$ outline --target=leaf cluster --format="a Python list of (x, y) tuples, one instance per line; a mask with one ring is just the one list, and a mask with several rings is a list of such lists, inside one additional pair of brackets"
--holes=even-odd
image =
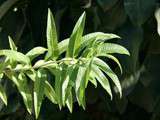
[[(112, 93), (110, 85), (110, 82), (113, 82), (117, 88), (121, 98), (122, 92), (120, 82), (117, 76), (107, 63), (100, 57), (105, 57), (110, 59), (114, 61), (119, 67), (122, 73), (122, 68), (119, 60), (112, 54), (122, 54), (129, 55), (128, 50), (122, 46), (114, 43), (108, 43), (107, 41), (114, 38), (121, 38), (114, 34), (108, 33), (96, 32), (83, 35), (84, 28), (85, 24), (86, 13), (85, 12), (81, 15), (76, 24), (70, 37), (58, 43), (57, 33), (53, 15), (52, 16), (51, 10), (48, 10), (47, 31), (47, 48), (41, 47), (35, 47), (25, 54), (17, 51), (17, 47), (13, 41), (9, 36), (10, 49), (6, 49), (0, 50), (0, 56), (4, 58), (0, 64), (0, 77), (2, 78), (6, 76), (15, 84), (18, 90), (22, 97), (27, 110), (30, 114), (35, 113), (35, 117), (38, 118), (38, 117), (44, 97), (46, 97), (55, 104), (58, 104), (60, 109), (65, 106), (67, 106), (71, 113), (72, 112), (73, 106), (73, 102), (77, 101), (79, 105), (85, 109), (86, 105), (85, 96), (85, 91), (89, 82), (93, 84), (97, 88), (97, 81), (103, 87), (112, 99)], [(7, 106), (7, 96), (4, 89), (2, 85), (0, 85), (0, 97)], [(33, 61), (41, 54), (45, 55), (44, 59), (38, 60), (33, 66)], [(55, 78), (54, 81), (48, 81), (51, 73), (51, 77)], [(65, 54), (64, 58), (62, 54)], [(33, 86), (32, 88), (31, 83)], [(31, 109), (34, 108), (34, 110)]]

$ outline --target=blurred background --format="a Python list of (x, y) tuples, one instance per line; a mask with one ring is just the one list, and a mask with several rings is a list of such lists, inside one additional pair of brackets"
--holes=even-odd
[[(123, 97), (120, 99), (117, 94), (117, 90), (113, 87), (114, 93), (114, 99), (110, 101), (109, 97), (101, 87), (94, 88), (91, 84), (87, 89), (86, 97), (87, 101), (87, 107), (85, 111), (81, 109), (75, 101), (74, 105), (74, 109), (71, 115), (66, 107), (59, 111), (58, 106), (53, 104), (46, 99), (44, 100), (41, 111), (39, 120), (160, 120), (160, 37), (158, 33), (160, 25), (160, 12), (159, 8), (160, 4), (160, 0), (0, 0), (0, 49), (9, 48), (8, 35), (12, 37), (17, 46), (19, 51), (25, 53), (32, 48), (36, 46), (42, 46), (46, 47), (46, 36), (47, 14), (48, 7), (50, 8), (54, 15), (55, 20), (60, 41), (70, 36), (73, 28), (77, 20), (84, 10), (87, 14), (85, 30), (84, 34), (97, 31), (100, 31), (108, 33), (114, 33), (122, 37), (122, 39), (113, 41), (124, 46), (130, 51), (131, 55), (130, 57), (122, 56), (117, 56), (122, 64), (123, 69), (123, 73), (121, 76), (119, 70), (115, 64), (112, 61), (106, 60), (112, 67), (112, 68), (119, 76), (123, 90)], [(5, 87), (8, 97), (8, 106), (6, 107), (0, 99), (0, 120), (32, 120), (33, 118), (26, 111), (21, 97), (11, 82), (6, 80), (3, 84), (7, 87)]]

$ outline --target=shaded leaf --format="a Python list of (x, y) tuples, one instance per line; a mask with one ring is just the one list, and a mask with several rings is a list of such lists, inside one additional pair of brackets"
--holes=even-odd
[(0, 97), (2, 101), (3, 101), (6, 106), (7, 104), (7, 96), (4, 89), (2, 85), (0, 83)]
[(126, 13), (127, 13), (131, 20), (134, 25), (138, 25), (139, 26), (143, 24), (151, 15), (151, 14), (153, 11), (155, 6), (155, 2), (157, 1), (153, 0), (146, 0), (148, 1), (144, 0), (124, 0), (124, 5)]

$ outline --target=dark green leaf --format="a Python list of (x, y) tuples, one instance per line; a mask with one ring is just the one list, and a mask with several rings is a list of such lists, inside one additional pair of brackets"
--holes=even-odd
[(0, 97), (2, 101), (3, 101), (6, 106), (7, 104), (7, 96), (4, 89), (2, 85), (0, 83)]

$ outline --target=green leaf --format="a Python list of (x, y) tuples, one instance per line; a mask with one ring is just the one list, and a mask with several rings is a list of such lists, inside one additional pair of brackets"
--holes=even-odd
[(96, 56), (103, 56), (108, 58), (114, 61), (115, 62), (116, 62), (120, 69), (122, 75), (122, 67), (118, 59), (112, 55), (108, 54), (99, 54)]
[[(86, 35), (85, 34), (82, 38), (80, 50), (81, 48), (81, 50), (87, 46), (92, 42), (95, 40), (104, 40), (102, 41), (109, 40), (115, 38), (120, 38), (120, 37), (114, 34), (109, 33), (97, 32), (93, 32), (95, 33), (90, 33)], [(60, 54), (61, 54), (67, 50), (67, 47), (69, 43), (69, 38), (68, 38), (64, 40), (63, 40), (58, 44), (58, 48), (60, 52)]]
[(102, 54), (103, 54), (110, 53), (108, 54), (114, 53), (123, 54), (130, 55), (127, 49), (120, 45), (112, 43), (106, 43), (99, 45), (97, 52), (97, 55)]
[(66, 51), (69, 43), (69, 38), (65, 39), (58, 43), (59, 54), (61, 54)]
[(84, 12), (79, 19), (76, 24), (70, 37), (69, 43), (66, 56), (69, 57), (75, 57), (76, 56), (81, 45), (82, 36), (85, 24), (86, 13)]
[(62, 85), (62, 102), (64, 106), (66, 101), (66, 100), (68, 96), (65, 96), (68, 94), (66, 93), (70, 91), (72, 86), (68, 84), (71, 82), (71, 78), (70, 80), (72, 74), (73, 68), (74, 70), (73, 66), (68, 66), (66, 69), (66, 76), (64, 78)]
[(116, 86), (117, 87), (120, 94), (120, 97), (122, 97), (122, 89), (120, 83), (120, 82), (117, 76), (105, 62), (98, 58), (94, 58), (93, 63), (93, 64), (97, 66), (111, 78), (113, 82)]
[(44, 93), (45, 89), (45, 81), (47, 80), (47, 76), (45, 71), (43, 69), (39, 69), (37, 72), (36, 79), (34, 83), (34, 105), (36, 120), (38, 118), (42, 102), (44, 95), (45, 91)]
[(80, 106), (81, 105), (83, 104), (82, 101), (82, 100), (84, 96), (85, 82), (84, 83), (85, 79), (84, 81), (85, 75), (86, 67), (79, 67), (76, 80), (75, 83), (76, 81), (75, 86), (75, 91), (77, 100)]
[(91, 69), (92, 61), (93, 60), (89, 60), (84, 66), (79, 66), (78, 72), (77, 75), (75, 87), (76, 95), (79, 105), (82, 105), (83, 109), (85, 109), (85, 100), (84, 102), (85, 98), (85, 90), (87, 86), (89, 79)]
[(71, 113), (72, 113), (73, 109), (73, 103), (72, 92), (70, 90), (69, 95), (66, 102), (68, 108)]
[(28, 112), (31, 114), (32, 110), (32, 95), (28, 85), (26, 76), (22, 73), (21, 72), (18, 76), (19, 87), (18, 85), (17, 87), (23, 98), (23, 100)]
[(2, 85), (0, 83), (0, 97), (2, 101), (3, 101), (6, 106), (7, 104), (7, 96), (4, 89)]
[(48, 99), (55, 104), (57, 104), (55, 91), (54, 90), (53, 88), (48, 81), (45, 81), (45, 94)]
[(16, 51), (10, 50), (0, 50), (0, 56), (4, 56), (3, 55), (9, 58), (10, 59), (21, 63), (28, 64), (30, 63), (30, 59), (28, 57), (21, 53)]
[(109, 82), (105, 75), (103, 73), (97, 66), (93, 65), (92, 67), (92, 71), (94, 75), (95, 73), (95, 77), (97, 80), (101, 85), (107, 92), (110, 96), (111, 100), (112, 98), (112, 94)]
[(40, 60), (38, 61), (37, 61), (33, 67), (33, 68), (37, 69), (35, 68), (55, 68), (59, 65), (55, 62), (57, 61), (48, 60), (50, 61)]
[(96, 89), (97, 87), (97, 82), (95, 77), (95, 73), (94, 75), (93, 71), (90, 72), (89, 80), (95, 87)]
[(58, 57), (59, 53), (58, 46), (58, 41), (56, 27), (55, 23), (54, 18), (50, 9), (48, 9), (48, 14), (47, 29), (47, 40), (48, 54), (46, 57), (50, 58), (50, 57), (54, 59)]
[(20, 93), (23, 99), (23, 100), (28, 112), (31, 114), (32, 110), (32, 95), (28, 85), (26, 76), (22, 73), (19, 74), (19, 75), (16, 73), (10, 72), (6, 72), (7, 77), (15, 84), (18, 89), (18, 90)]
[(25, 55), (27, 56), (31, 59), (29, 60), (32, 60), (38, 56), (42, 54), (45, 54), (43, 53), (47, 51), (47, 49), (46, 48), (40, 47), (36, 47), (32, 49)]
[(25, 74), (34, 82), (36, 79), (36, 71), (33, 69), (29, 69), (31, 70), (25, 71)]
[(9, 43), (11, 50), (17, 51), (17, 48), (14, 42), (10, 36), (8, 36), (9, 42)]
[(66, 67), (62, 67), (61, 65), (60, 69), (57, 70), (55, 76), (55, 91), (57, 99), (58, 105), (59, 103), (59, 108), (61, 109), (63, 104), (62, 97), (62, 88), (63, 80), (65, 80), (66, 74)]

